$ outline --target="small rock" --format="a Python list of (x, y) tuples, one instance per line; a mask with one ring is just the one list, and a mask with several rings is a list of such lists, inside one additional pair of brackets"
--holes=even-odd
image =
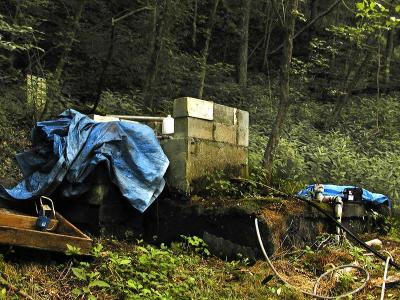
[(381, 249), (383, 245), (382, 241), (378, 239), (374, 239), (366, 242), (367, 245), (376, 249)]

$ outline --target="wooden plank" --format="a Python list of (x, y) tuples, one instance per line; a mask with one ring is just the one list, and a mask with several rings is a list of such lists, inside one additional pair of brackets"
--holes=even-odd
[[(35, 229), (36, 227), (37, 217), (27, 216), (28, 215), (17, 214), (1, 211), (0, 212), (0, 226), (4, 226), (20, 228), (25, 229)], [(49, 225), (49, 228), (53, 228), (55, 229), (59, 222), (60, 221), (52, 219)]]
[(83, 238), (90, 239), (90, 238), (76, 227), (61, 215), (60, 214), (56, 212), (56, 217), (58, 221), (59, 219), (59, 224), (57, 230), (57, 232), (62, 234), (76, 236)]
[(76, 237), (65, 235), (48, 232), (39, 231), (27, 229), (23, 229), (4, 226), (0, 226), (0, 243), (3, 244), (18, 246), (60, 252), (65, 252), (67, 249), (67, 244), (77, 247), (81, 249), (82, 254), (89, 254), (92, 247), (92, 240), (89, 238)]

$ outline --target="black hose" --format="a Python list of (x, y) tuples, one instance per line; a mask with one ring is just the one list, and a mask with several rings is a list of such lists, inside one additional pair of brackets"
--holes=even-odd
[[(260, 185), (264, 186), (269, 189), (277, 192), (283, 196), (285, 197), (294, 199), (299, 200), (305, 202), (319, 211), (329, 218), (335, 225), (340, 227), (342, 229), (349, 235), (359, 244), (365, 249), (371, 252), (385, 262), (386, 262), (387, 257), (386, 257), (376, 250), (369, 246), (352, 232), (347, 228), (336, 220), (335, 218), (325, 211), (315, 203), (310, 200), (298, 196), (292, 195), (287, 194), (276, 189), (263, 184)], [(393, 260), (390, 260), (390, 265), (394, 267), (399, 270), (400, 270), (400, 265)]]

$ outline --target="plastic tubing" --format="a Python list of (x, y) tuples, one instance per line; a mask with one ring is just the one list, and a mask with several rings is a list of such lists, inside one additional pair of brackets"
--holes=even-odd
[[(266, 259), (268, 264), (271, 268), (277, 277), (288, 286), (303, 293), (304, 294), (315, 298), (324, 299), (337, 299), (349, 296), (354, 294), (362, 290), (366, 285), (370, 278), (368, 271), (361, 267), (354, 265), (344, 265), (333, 268), (322, 274), (317, 280), (314, 286), (313, 292), (309, 292), (302, 289), (291, 284), (284, 279), (277, 271), (273, 265), (266, 252), (262, 241), (258, 225), (258, 220), (259, 219), (255, 218), (255, 227), (258, 239), (259, 244), (263, 254)], [(345, 268), (353, 268), (358, 270), (364, 273), (365, 279), (363, 283), (357, 288), (347, 293), (336, 296), (324, 296), (316, 294), (320, 280), (329, 274), (335, 271), (341, 269)]]
[(383, 282), (382, 284), (380, 300), (384, 300), (385, 288), (385, 287), (389, 265), (390, 261), (394, 259), (393, 258), (390, 253), (387, 252), (389, 255), (386, 260), (384, 272), (383, 278)]

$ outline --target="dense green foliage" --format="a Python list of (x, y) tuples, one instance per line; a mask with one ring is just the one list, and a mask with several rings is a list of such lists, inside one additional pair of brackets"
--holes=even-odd
[[(276, 177), (292, 181), (305, 183), (316, 182), (326, 182), (340, 184), (355, 184), (382, 193), (389, 194), (391, 198), (397, 200), (399, 196), (399, 181), (400, 163), (398, 158), (400, 153), (399, 140), (400, 125), (398, 121), (400, 117), (399, 104), (396, 95), (381, 98), (378, 104), (372, 99), (361, 97), (346, 107), (346, 115), (341, 123), (336, 126), (334, 130), (327, 131), (318, 129), (321, 120), (328, 117), (332, 110), (332, 105), (328, 104), (320, 105), (310, 102), (296, 106), (293, 116), (281, 141), (274, 166), (274, 172)], [(263, 135), (256, 133), (261, 130), (259, 126), (255, 126), (251, 144), (252, 150), (250, 158), (252, 166), (259, 166), (261, 160), (262, 146), (266, 143)]]
[(241, 297), (240, 291), (232, 290), (227, 287), (219, 285), (219, 281), (225, 281), (224, 276), (237, 276), (236, 273), (240, 273), (239, 268), (247, 265), (241, 261), (220, 264), (220, 270), (214, 269), (212, 262), (204, 260), (199, 254), (199, 245), (201, 245), (201, 252), (208, 251), (207, 246), (202, 239), (195, 237), (184, 237), (185, 243), (174, 243), (170, 248), (163, 245), (159, 248), (148, 245), (139, 244), (124, 250), (123, 254), (118, 251), (104, 250), (101, 243), (94, 247), (93, 253), (96, 258), (92, 263), (76, 261), (72, 271), (77, 287), (72, 292), (74, 296), (79, 297), (83, 295), (88, 299), (100, 299), (106, 297), (105, 295), (113, 295), (113, 298), (130, 299), (193, 299), (228, 298), (237, 299)]

